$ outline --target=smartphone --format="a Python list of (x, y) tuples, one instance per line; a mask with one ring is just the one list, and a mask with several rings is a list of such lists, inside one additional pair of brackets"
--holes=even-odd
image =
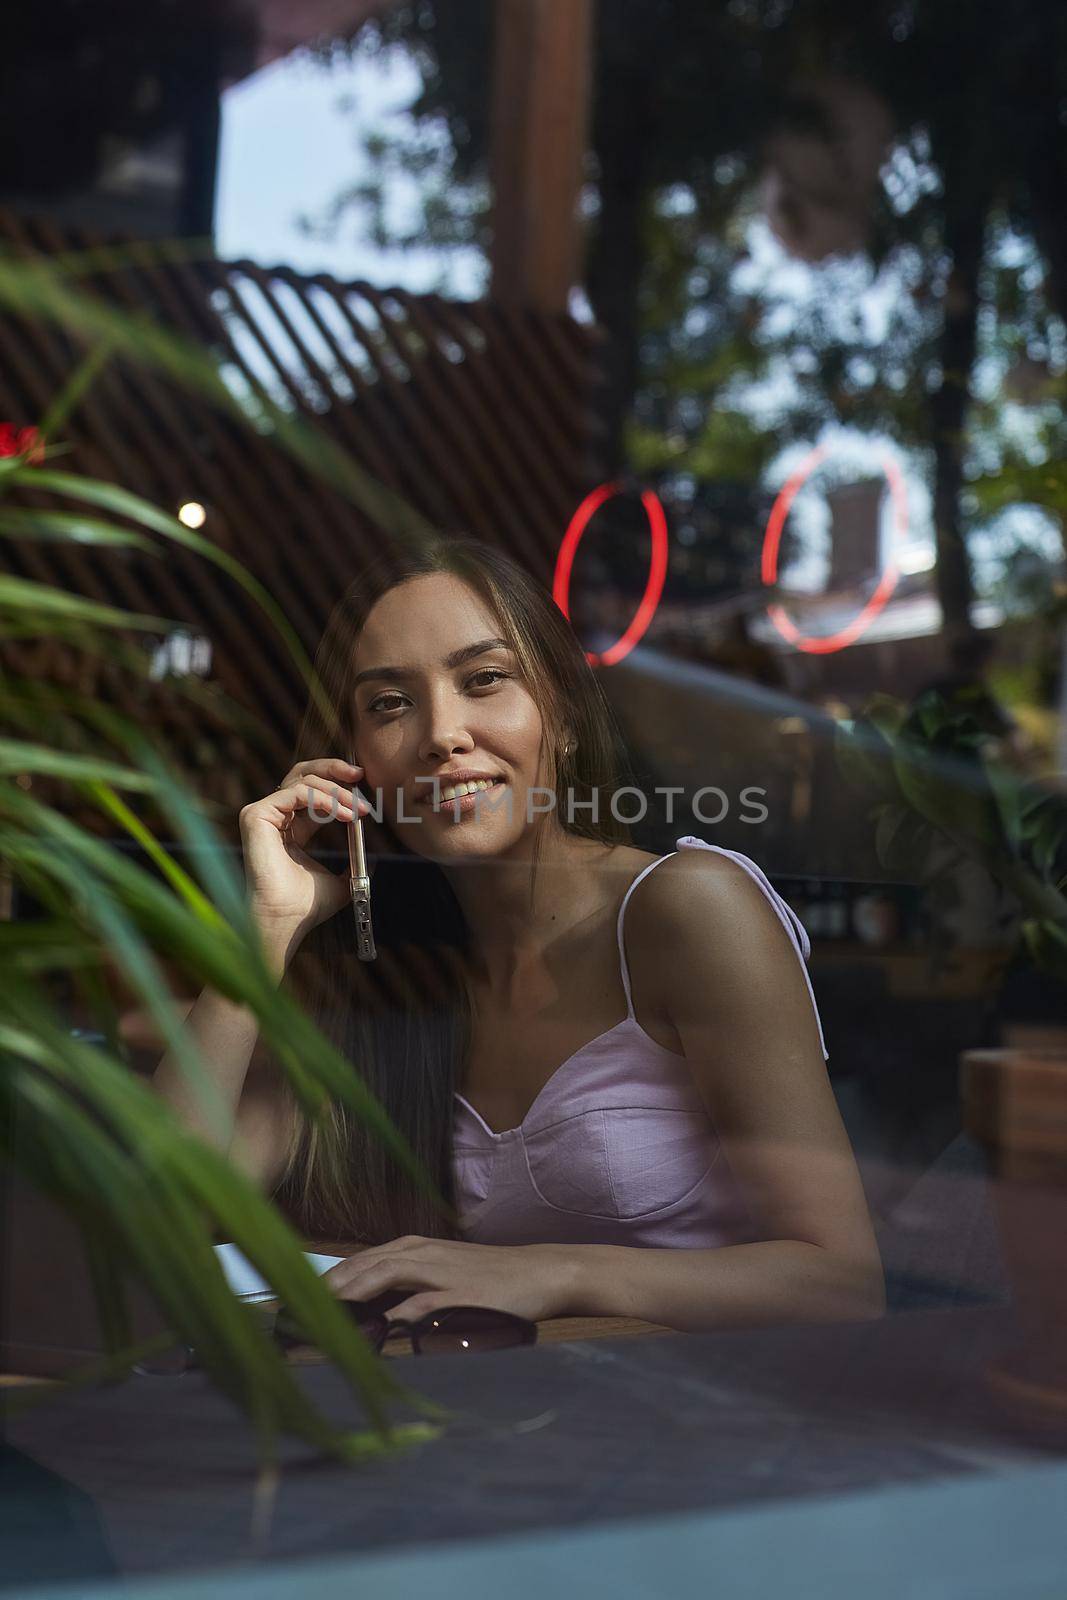
[[(359, 959), (368, 961), (376, 958), (371, 916), (370, 879), (367, 868), (362, 818), (356, 805), (354, 820), (346, 824), (349, 857), (351, 897), (356, 928), (357, 954)], [(350, 765), (355, 766), (354, 755), (350, 750), (347, 757)], [(354, 796), (359, 794), (358, 788), (354, 788)]]

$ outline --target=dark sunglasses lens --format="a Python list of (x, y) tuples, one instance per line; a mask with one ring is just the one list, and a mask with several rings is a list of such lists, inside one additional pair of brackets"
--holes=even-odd
[(432, 1317), (419, 1331), (419, 1347), (425, 1354), (478, 1352), (533, 1343), (536, 1339), (536, 1326), (515, 1315), (486, 1308), (461, 1307), (441, 1312)]
[(145, 1376), (179, 1376), (198, 1367), (196, 1354), (192, 1347), (178, 1344), (168, 1349), (147, 1357), (136, 1363), (133, 1368), (135, 1373)]
[(367, 1315), (354, 1318), (362, 1335), (376, 1348), (380, 1349), (389, 1331), (390, 1324), (384, 1316), (378, 1315)]

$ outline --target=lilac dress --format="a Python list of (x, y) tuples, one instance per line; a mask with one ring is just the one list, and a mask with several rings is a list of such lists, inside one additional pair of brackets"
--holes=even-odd
[[(633, 1010), (623, 936), (625, 908), (635, 888), (666, 856), (647, 865), (630, 884), (619, 912), (616, 931), (628, 1014), (620, 1023), (576, 1051), (557, 1068), (518, 1127), (494, 1133), (461, 1094), (455, 1096), (454, 1155), (456, 1202), (464, 1238), (472, 1242), (499, 1244), (554, 1243), (608, 1243), (634, 1246), (699, 1248), (742, 1242), (754, 1237), (749, 1210), (732, 1177), (721, 1144), (684, 1057), (656, 1043), (639, 1024)], [(828, 1054), (807, 967), (810, 945), (803, 925), (756, 864), (743, 855), (687, 835), (677, 840), (678, 849), (711, 849), (738, 862), (753, 877), (773, 905), (797, 952), (814, 1008), (824, 1060)]]

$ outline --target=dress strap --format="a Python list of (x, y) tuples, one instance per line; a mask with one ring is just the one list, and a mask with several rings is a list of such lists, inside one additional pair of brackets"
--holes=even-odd
[(806, 928), (796, 912), (773, 886), (762, 868), (750, 858), (742, 853), (710, 844), (694, 836), (684, 836), (677, 841), (679, 848), (695, 848), (709, 850), (732, 859), (752, 877), (771, 904), (791, 940), (798, 957), (815, 1016), (824, 1060), (829, 1058), (820, 1015), (807, 965), (810, 957), (810, 941)]
[(617, 932), (622, 979), (627, 1000), (628, 1017), (634, 1017), (629, 974), (625, 954), (623, 922), (626, 906), (633, 891), (645, 876), (658, 865), (683, 849), (697, 848), (712, 851), (732, 859), (752, 877), (769, 901), (790, 938), (801, 965), (801, 969), (815, 1015), (824, 1060), (829, 1057), (820, 1015), (807, 965), (810, 955), (810, 940), (803, 923), (795, 911), (773, 887), (764, 871), (753, 860), (742, 853), (710, 844), (694, 836), (684, 836), (677, 841), (679, 849), (654, 860), (637, 875), (626, 892), (619, 912)]
[(678, 851), (674, 851), (651, 862), (638, 873), (628, 888), (622, 902), (617, 919), (617, 939), (619, 951), (621, 975), (627, 1002), (627, 1016), (631, 1017), (635, 1016), (632, 1002), (630, 980), (625, 952), (624, 937), (624, 918), (627, 904), (634, 890), (647, 874)]

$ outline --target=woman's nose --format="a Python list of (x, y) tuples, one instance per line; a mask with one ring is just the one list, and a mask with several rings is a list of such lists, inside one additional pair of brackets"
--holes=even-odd
[(454, 754), (467, 752), (474, 748), (474, 741), (462, 718), (457, 714), (459, 709), (451, 698), (445, 697), (431, 703), (427, 718), (427, 726), (419, 748), (420, 759), (424, 761), (436, 757), (447, 758)]

